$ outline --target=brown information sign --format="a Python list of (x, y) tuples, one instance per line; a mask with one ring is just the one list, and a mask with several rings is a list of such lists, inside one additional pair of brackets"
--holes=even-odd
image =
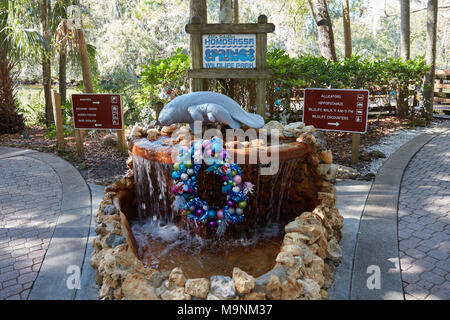
[(324, 130), (348, 132), (355, 133), (366, 133), (367, 129), (368, 109), (369, 94), (368, 90), (336, 89), (305, 89), (305, 96), (303, 112), (303, 122), (308, 125), (313, 125), (315, 128)]
[(72, 94), (72, 101), (74, 120), (75, 129), (98, 129), (121, 130), (123, 129), (123, 118), (121, 98), (120, 94)]

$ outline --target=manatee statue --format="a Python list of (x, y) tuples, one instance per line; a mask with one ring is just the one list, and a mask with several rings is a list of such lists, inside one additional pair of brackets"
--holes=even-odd
[(183, 95), (174, 99), (163, 108), (159, 114), (158, 121), (163, 125), (167, 126), (176, 123), (188, 123), (192, 126), (195, 121), (200, 121), (204, 123), (211, 122), (218, 122), (229, 126), (234, 129), (241, 128), (241, 123), (253, 128), (261, 128), (264, 124), (264, 119), (259, 115), (246, 112), (237, 102), (225, 95), (214, 92), (203, 91)]

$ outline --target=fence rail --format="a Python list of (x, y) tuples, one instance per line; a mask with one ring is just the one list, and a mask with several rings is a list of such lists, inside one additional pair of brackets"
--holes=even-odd
[(446, 114), (450, 114), (450, 70), (436, 70), (435, 90), (434, 93), (434, 112), (443, 112)]

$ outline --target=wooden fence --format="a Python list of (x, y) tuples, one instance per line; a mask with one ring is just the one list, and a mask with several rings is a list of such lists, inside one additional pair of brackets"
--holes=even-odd
[(437, 70), (436, 73), (435, 87), (434, 98), (434, 112), (443, 112), (450, 115), (450, 70)]

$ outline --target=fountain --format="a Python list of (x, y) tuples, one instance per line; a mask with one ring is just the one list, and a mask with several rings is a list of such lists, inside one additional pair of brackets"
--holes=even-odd
[[(195, 103), (186, 95), (172, 101), (161, 112), (159, 119), (167, 125), (158, 130), (155, 124), (145, 130), (136, 125), (131, 132), (129, 171), (124, 179), (108, 186), (98, 212), (96, 232), (100, 235), (94, 242), (95, 253), (91, 259), (91, 265), (97, 269), (98, 281), (103, 285), (98, 296), (113, 299), (188, 299), (192, 298), (225, 299), (238, 297), (248, 299), (326, 299), (326, 289), (331, 286), (334, 266), (340, 259), (339, 239), (343, 220), (336, 208), (335, 188), (332, 183), (335, 174), (330, 153), (317, 143), (313, 127), (306, 127), (301, 122), (284, 126), (275, 122), (268, 123), (258, 132), (264, 134), (274, 128), (283, 129), (279, 132), (273, 131), (270, 144), (262, 138), (248, 141), (228, 140), (221, 165), (229, 159), (245, 159), (244, 163), (239, 162), (239, 179), (233, 179), (232, 174), (219, 176), (209, 172), (203, 164), (195, 174), (191, 163), (182, 171), (175, 155), (179, 154), (180, 146), (187, 150), (198, 141), (189, 128), (176, 123), (190, 123), (193, 129), (193, 120), (211, 121), (225, 119), (221, 122), (237, 128), (237, 121), (259, 127), (263, 126), (256, 115), (248, 114), (234, 105), (229, 114), (221, 104), (231, 105), (228, 97), (217, 99), (218, 94), (196, 93), (193, 97)], [(177, 183), (186, 184), (192, 177), (199, 189), (179, 193), (173, 186)], [(265, 159), (277, 154), (278, 170), (269, 175), (262, 174), (269, 165)], [(209, 205), (205, 208), (180, 205), (180, 198), (182, 203), (200, 199)], [(221, 191), (227, 182), (232, 183), (237, 193)], [(244, 191), (244, 181), (250, 181), (253, 188)], [(233, 196), (239, 195), (246, 200), (233, 202)], [(183, 110), (184, 105), (197, 107)], [(224, 293), (225, 288), (231, 292)]]

